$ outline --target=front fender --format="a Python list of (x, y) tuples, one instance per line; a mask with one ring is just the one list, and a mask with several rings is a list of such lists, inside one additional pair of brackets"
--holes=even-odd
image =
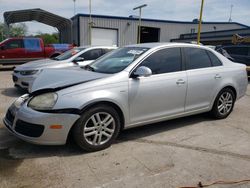
[(81, 110), (92, 104), (100, 102), (109, 102), (114, 104), (120, 108), (124, 116), (125, 124), (126, 125), (129, 121), (129, 117), (128, 108), (129, 110), (128, 101), (128, 86), (126, 82), (123, 83), (113, 84), (108, 87), (106, 86), (101, 86), (97, 89), (93, 90), (94, 89), (86, 90), (82, 90), (71, 93), (65, 94), (63, 94), (63, 91), (58, 91), (58, 99), (56, 104), (53, 109), (53, 110), (62, 109), (68, 109), (68, 108)]

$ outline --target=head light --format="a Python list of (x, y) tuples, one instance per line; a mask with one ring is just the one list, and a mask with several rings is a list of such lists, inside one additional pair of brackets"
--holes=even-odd
[(58, 97), (56, 93), (50, 92), (51, 93), (47, 93), (36, 96), (31, 99), (28, 104), (29, 107), (36, 110), (49, 110), (53, 108), (56, 102)]
[(20, 71), (20, 74), (23, 75), (33, 75), (37, 73), (39, 71), (37, 70), (30, 70), (26, 71)]

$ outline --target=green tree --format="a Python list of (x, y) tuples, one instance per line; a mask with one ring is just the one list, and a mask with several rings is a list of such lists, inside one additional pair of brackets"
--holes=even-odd
[(53, 34), (43, 33), (39, 32), (38, 35), (34, 36), (37, 37), (42, 38), (44, 42), (45, 45), (55, 43), (59, 43), (59, 38), (58, 33), (51, 33)]
[[(27, 27), (25, 23), (19, 23), (17, 24), (11, 24), (9, 27), (9, 37), (18, 37), (27, 35), (28, 28)], [(8, 29), (7, 28), (4, 24), (5, 23), (0, 23), (0, 41), (1, 41), (7, 38)]]

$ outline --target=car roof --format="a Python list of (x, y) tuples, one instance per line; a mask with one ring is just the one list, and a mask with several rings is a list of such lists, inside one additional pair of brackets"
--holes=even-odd
[(128, 45), (125, 47), (135, 47), (150, 48), (168, 47), (196, 47), (200, 48), (209, 49), (208, 47), (201, 45), (187, 43), (183, 43), (167, 42), (163, 43), (161, 42), (158, 42), (154, 43), (146, 43), (138, 44)]
[(100, 48), (104, 48), (111, 49), (115, 49), (118, 47), (116, 46), (110, 46), (96, 45), (86, 45), (84, 46), (79, 46), (75, 48), (79, 48), (91, 49)]

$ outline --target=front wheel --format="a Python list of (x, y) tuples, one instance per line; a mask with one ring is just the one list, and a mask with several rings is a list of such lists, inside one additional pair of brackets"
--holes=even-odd
[(213, 108), (212, 109), (210, 113), (213, 117), (217, 119), (221, 119), (225, 118), (232, 112), (234, 105), (236, 96), (235, 95), (233, 91), (229, 88), (226, 88), (221, 91), (220, 92), (216, 98), (214, 102)]
[(104, 149), (110, 146), (115, 139), (118, 135), (120, 130), (120, 119), (118, 114), (116, 110), (111, 107), (104, 105), (100, 105), (92, 108), (83, 113), (81, 117), (76, 124), (73, 130), (73, 135), (74, 139), (79, 146), (83, 149), (87, 151), (96, 151)]

